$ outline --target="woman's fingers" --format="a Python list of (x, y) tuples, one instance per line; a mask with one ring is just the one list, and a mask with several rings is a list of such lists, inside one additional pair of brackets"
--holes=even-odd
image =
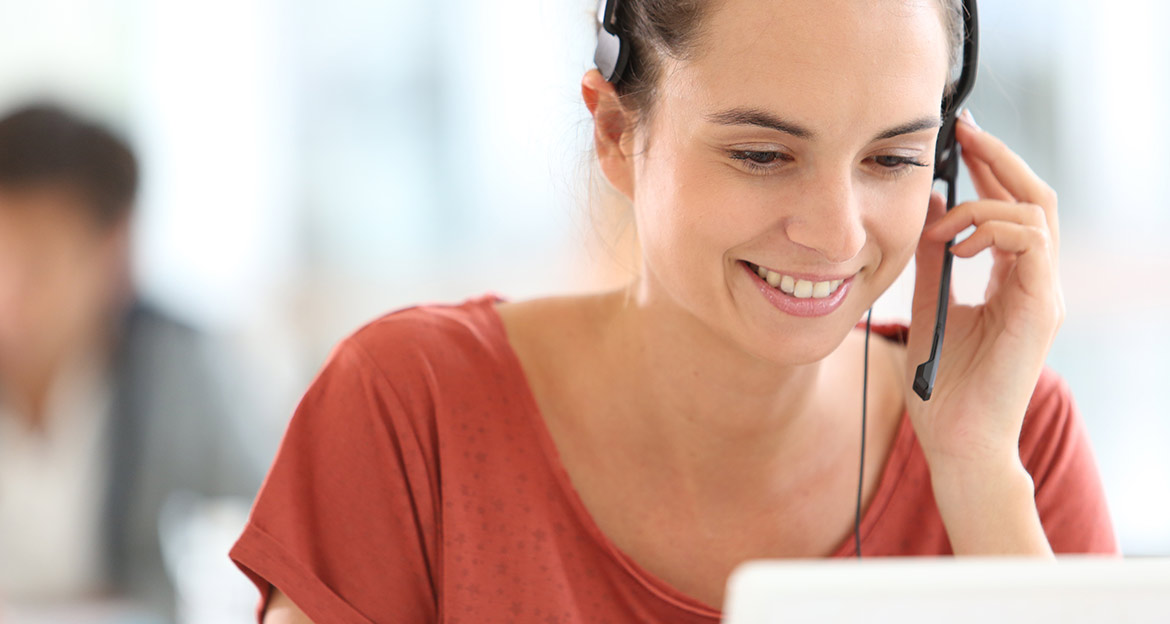
[(996, 220), (986, 222), (978, 226), (971, 236), (951, 247), (951, 252), (958, 257), (971, 257), (988, 248), (996, 249), (1016, 255), (1016, 268), (1022, 288), (1031, 295), (1040, 296), (1049, 291), (1053, 283), (1053, 267), (1051, 251), (1051, 243), (1047, 228)]
[(1053, 198), (1053, 191), (1030, 168), (1018, 155), (1013, 152), (999, 139), (975, 126), (969, 120), (969, 114), (965, 113), (956, 126), (956, 137), (965, 152), (969, 157), (987, 164), (998, 182), (1015, 198), (1020, 201), (1042, 204)]
[(984, 296), (985, 300), (990, 300), (1002, 285), (1006, 283), (1009, 277), (1016, 258), (1016, 254), (993, 248), (992, 247), (993, 264), (988, 284), (985, 290)]
[(980, 198), (1007, 201), (1011, 201), (1015, 199), (1000, 183), (986, 163), (970, 155), (966, 150), (961, 151), (961, 156), (967, 168), (976, 191)]
[(956, 126), (956, 138), (962, 146), (965, 162), (984, 164), (990, 174), (1013, 199), (1041, 206), (1046, 212), (1048, 227), (1053, 242), (1058, 244), (1059, 237), (1056, 194), (1045, 182), (1038, 177), (1022, 159), (997, 138), (975, 126), (965, 110), (960, 122)]
[(1011, 253), (1018, 254), (1039, 250), (1047, 252), (1051, 246), (1045, 228), (1004, 221), (990, 221), (979, 225), (970, 236), (951, 247), (952, 254), (961, 257), (970, 257), (986, 249), (992, 248)]
[[(1040, 284), (1031, 280), (1052, 278), (1059, 259), (1048, 229), (1046, 210), (1037, 205), (994, 200), (980, 200), (959, 205), (924, 229), (923, 238), (932, 241), (944, 241), (952, 239), (970, 226), (976, 226), (975, 233), (951, 247), (951, 252), (958, 257), (971, 257), (989, 248), (994, 258), (992, 273), (986, 292), (988, 298), (1002, 286), (1013, 267), (1028, 274), (1025, 278), (1033, 290), (1039, 290)], [(1030, 254), (1026, 260), (1027, 267), (1017, 266), (1023, 253)], [(1041, 260), (1040, 252), (1047, 253), (1043, 267), (1035, 264)]]
[(1006, 221), (1029, 226), (1047, 228), (1048, 223), (1046, 211), (1040, 205), (997, 200), (980, 200), (960, 204), (924, 229), (923, 235), (933, 240), (948, 240), (953, 238), (969, 226), (978, 225), (995, 220)]

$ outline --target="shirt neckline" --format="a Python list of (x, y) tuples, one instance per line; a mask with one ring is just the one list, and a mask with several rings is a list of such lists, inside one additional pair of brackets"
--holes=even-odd
[[(519, 357), (510, 343), (504, 323), (496, 308), (496, 303), (508, 301), (492, 292), (472, 302), (483, 309), (492, 331), (496, 332), (505, 365), (514, 380), (523, 403), (522, 407), (537, 437), (548, 466), (568, 503), (590, 537), (620, 565), (632, 578), (657, 597), (674, 606), (695, 615), (720, 619), (723, 611), (687, 594), (645, 569), (623, 551), (601, 530), (573, 485), (540, 409)], [(891, 451), (881, 472), (876, 490), (868, 507), (863, 511), (860, 530), (862, 542), (871, 534), (890, 502), (908, 463), (914, 438), (907, 410), (904, 409), (893, 440)], [(906, 340), (907, 327), (898, 323), (872, 323), (874, 333), (902, 342)], [(851, 533), (827, 558), (856, 556), (854, 538)]]

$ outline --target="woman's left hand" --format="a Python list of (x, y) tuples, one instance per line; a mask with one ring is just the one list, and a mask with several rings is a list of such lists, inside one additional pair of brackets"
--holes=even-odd
[(1058, 271), (1059, 239), (1056, 196), (1053, 190), (997, 138), (977, 128), (966, 111), (955, 129), (962, 155), (980, 199), (960, 204), (947, 213), (942, 197), (934, 193), (916, 256), (917, 270), (907, 364), (908, 379), (912, 379), (918, 365), (929, 357), (945, 243), (973, 224), (976, 228), (970, 236), (950, 249), (957, 258), (969, 258), (989, 248), (995, 262), (983, 305), (957, 305), (952, 296), (933, 396), (924, 403), (906, 383), (906, 400), (911, 420), (933, 474), (1000, 471), (1009, 465), (1020, 466), (1018, 447), (1023, 418), (1045, 360), (1065, 312)]

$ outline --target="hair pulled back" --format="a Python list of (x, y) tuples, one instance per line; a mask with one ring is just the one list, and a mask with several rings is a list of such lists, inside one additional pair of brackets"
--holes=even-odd
[[(638, 123), (646, 121), (652, 112), (666, 59), (689, 60), (698, 53), (703, 39), (703, 26), (705, 19), (715, 7), (716, 0), (622, 0), (617, 8), (616, 21), (618, 28), (630, 50), (625, 71), (615, 87), (625, 108), (634, 114)], [(940, 14), (947, 36), (952, 81), (945, 87), (948, 94), (953, 87), (953, 80), (961, 60), (964, 37), (962, 0), (935, 0), (940, 5)]]

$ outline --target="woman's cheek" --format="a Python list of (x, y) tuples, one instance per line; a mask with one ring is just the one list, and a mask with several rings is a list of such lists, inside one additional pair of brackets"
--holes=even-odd
[(637, 198), (639, 231), (647, 254), (654, 254), (656, 250), (669, 251), (674, 258), (668, 264), (686, 263), (691, 264), (711, 252), (707, 247), (710, 242), (720, 238), (721, 223), (734, 219), (734, 198), (728, 194), (728, 189), (692, 158), (672, 157), (657, 163), (649, 162), (640, 177), (639, 194)]
[(882, 228), (881, 235), (887, 242), (885, 254), (894, 266), (895, 278), (903, 270), (913, 256), (921, 236), (929, 202), (930, 186), (926, 184), (916, 184), (890, 201), (888, 205), (897, 206), (893, 212), (885, 212), (875, 221), (878, 227)]

